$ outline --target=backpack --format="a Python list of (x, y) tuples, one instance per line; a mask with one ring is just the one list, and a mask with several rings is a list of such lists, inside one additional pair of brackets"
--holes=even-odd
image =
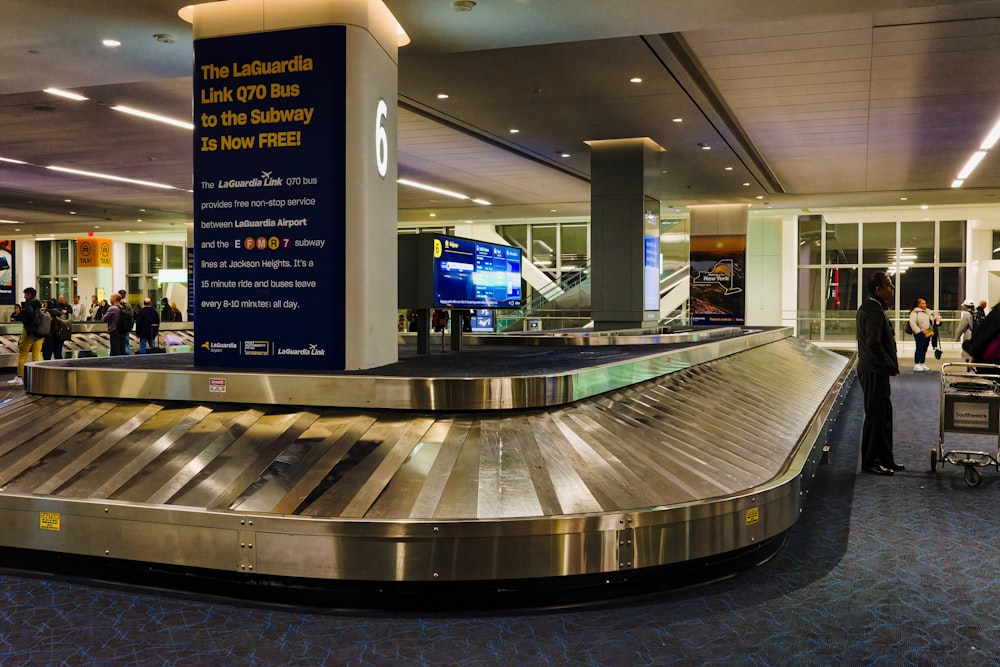
[(54, 339), (65, 342), (70, 340), (72, 335), (72, 326), (68, 320), (59, 317), (55, 317), (52, 322)]
[(53, 322), (53, 315), (46, 309), (40, 309), (36, 316), (34, 326), (34, 334), (39, 337), (43, 337), (47, 336), (52, 332)]
[(972, 314), (973, 325), (972, 330), (973, 328), (973, 332), (985, 318), (985, 316), (979, 310), (975, 310)]
[(134, 316), (130, 305), (126, 302), (119, 302), (119, 315), (117, 328), (118, 332), (128, 334), (132, 330), (134, 323)]
[(909, 334), (913, 334), (914, 333), (908, 320), (905, 325), (905, 333)]

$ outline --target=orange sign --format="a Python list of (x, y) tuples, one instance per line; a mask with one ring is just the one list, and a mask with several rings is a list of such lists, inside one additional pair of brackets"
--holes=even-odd
[(77, 238), (77, 264), (78, 268), (97, 268), (112, 267), (112, 240), (93, 237)]

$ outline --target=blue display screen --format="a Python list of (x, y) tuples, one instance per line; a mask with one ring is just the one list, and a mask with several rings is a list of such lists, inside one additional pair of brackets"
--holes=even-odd
[(521, 251), (517, 248), (461, 238), (436, 236), (434, 242), (434, 307), (461, 308), (488, 308), (511, 309), (521, 307), (522, 298), (521, 279)]

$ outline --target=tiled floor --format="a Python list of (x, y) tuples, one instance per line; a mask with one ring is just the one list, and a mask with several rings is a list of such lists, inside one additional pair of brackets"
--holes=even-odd
[(981, 487), (967, 488), (958, 465), (929, 473), (929, 451), (938, 441), (939, 373), (915, 373), (907, 366), (893, 382), (898, 458), (908, 469), (890, 478), (855, 474), (862, 407), (856, 386), (836, 427), (831, 464), (822, 468), (801, 521), (791, 530), (785, 548), (767, 564), (724, 581), (638, 603), (585, 610), (499, 615), (345, 615), (185, 599), (166, 594), (11, 575), (0, 576), (0, 664), (7, 665), (922, 665), (1000, 665), (1000, 611), (992, 593), (1000, 556), (996, 517), (1000, 511), (1000, 473), (986, 468)]

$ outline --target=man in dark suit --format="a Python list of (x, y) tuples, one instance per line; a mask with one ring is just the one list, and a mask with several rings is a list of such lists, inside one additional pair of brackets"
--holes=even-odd
[(893, 457), (893, 409), (890, 390), (890, 377), (899, 373), (898, 359), (893, 329), (885, 313), (886, 309), (894, 302), (894, 286), (890, 277), (885, 272), (876, 272), (870, 278), (868, 284), (869, 294), (857, 312), (856, 325), (858, 352), (857, 374), (863, 392), (865, 414), (861, 441), (862, 469), (866, 472), (881, 475), (893, 475), (895, 471), (902, 471), (905, 467), (896, 463)]

